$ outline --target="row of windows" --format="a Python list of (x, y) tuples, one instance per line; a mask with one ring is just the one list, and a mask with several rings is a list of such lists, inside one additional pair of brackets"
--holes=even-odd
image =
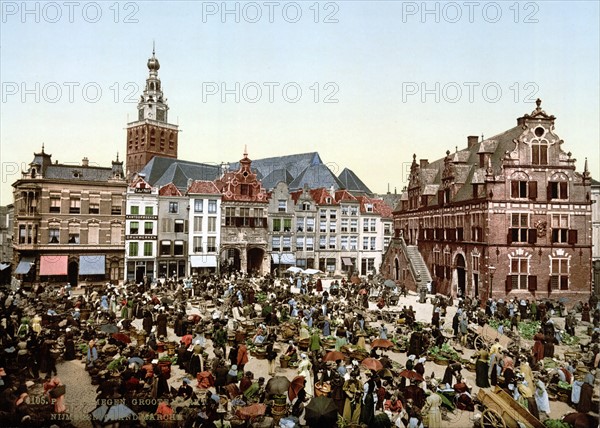
[[(511, 186), (511, 198), (520, 199), (530, 199), (534, 200), (538, 198), (537, 182), (535, 181), (514, 180), (510, 182)], [(568, 186), (568, 182), (564, 181), (558, 182), (549, 182), (547, 186), (547, 200), (565, 200), (569, 198)]]
[(193, 253), (200, 253), (209, 252), (209, 253), (217, 251), (216, 237), (206, 237), (206, 250), (204, 249), (203, 242), (204, 241), (203, 237), (193, 237)]
[[(35, 237), (34, 232), (37, 236), (37, 228), (26, 227), (25, 225), (19, 227), (19, 244), (37, 244), (37, 238)], [(87, 236), (87, 240), (86, 244), (91, 245), (100, 244), (100, 231), (99, 224), (95, 223), (88, 224)], [(63, 230), (62, 232), (67, 238), (66, 244), (73, 245), (81, 244), (79, 225), (75, 226), (70, 226), (68, 230)], [(61, 244), (61, 229), (57, 226), (51, 226), (48, 229), (48, 244)], [(111, 227), (111, 235), (110, 244), (116, 245), (121, 243), (121, 228), (119, 224), (115, 226)]]
[[(507, 293), (513, 290), (526, 290), (533, 291), (537, 289), (537, 276), (529, 275), (530, 259), (525, 257), (516, 257), (510, 259), (509, 272), (505, 284)], [(569, 287), (569, 262), (567, 258), (551, 258), (551, 262), (548, 286), (550, 290), (567, 290)], [(448, 261), (443, 265), (439, 263), (439, 252), (438, 259), (432, 266), (432, 271), (437, 278), (442, 279), (451, 279), (451, 267)], [(473, 272), (478, 272), (479, 267), (479, 263), (478, 257), (474, 257), (473, 260), (477, 259), (477, 266), (473, 265)]]
[[(49, 213), (61, 214), (62, 206), (61, 196), (52, 194), (49, 201)], [(100, 195), (90, 195), (88, 206), (88, 214), (100, 214)], [(70, 196), (69, 203), (68, 214), (86, 214), (81, 212), (81, 201), (80, 197), (76, 197)], [(121, 215), (122, 198), (120, 197), (113, 197), (111, 204), (111, 215)]]
[[(194, 199), (194, 212), (197, 213), (203, 213), (204, 211), (204, 199)], [(209, 199), (207, 205), (207, 213), (212, 214), (210, 213), (214, 214), (217, 213), (217, 200)]]

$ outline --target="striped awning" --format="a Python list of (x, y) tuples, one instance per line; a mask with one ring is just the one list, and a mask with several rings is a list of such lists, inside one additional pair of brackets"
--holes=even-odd
[(353, 266), (353, 264), (351, 258), (346, 257), (342, 257), (342, 261), (345, 266)]
[(79, 275), (105, 275), (105, 255), (82, 255), (79, 259)]
[(17, 274), (26, 274), (28, 273), (35, 262), (35, 258), (33, 257), (23, 257), (20, 261), (14, 273)]
[(40, 269), (39, 276), (54, 276), (67, 275), (68, 256), (64, 255), (42, 255), (40, 263)]

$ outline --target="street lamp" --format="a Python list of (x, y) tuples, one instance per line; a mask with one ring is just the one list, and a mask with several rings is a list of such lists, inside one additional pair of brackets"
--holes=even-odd
[(489, 289), (488, 294), (488, 299), (492, 297), (493, 284), (493, 280), (496, 269), (497, 268), (493, 266), (489, 266), (488, 268), (490, 277)]

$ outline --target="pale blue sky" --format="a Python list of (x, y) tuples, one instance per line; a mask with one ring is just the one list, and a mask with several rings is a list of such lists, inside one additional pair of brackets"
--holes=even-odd
[[(518, 117), (535, 109), (534, 98), (542, 97), (544, 110), (557, 116), (556, 132), (565, 142), (564, 149), (572, 152), (580, 172), (586, 156), (594, 178), (600, 177), (599, 86), (599, 2), (479, 2), (470, 19), (466, 3), (428, 2), (426, 8), (440, 12), (422, 15), (422, 2), (278, 2), (270, 24), (268, 3), (227, 3), (230, 10), (238, 7), (241, 19), (221, 14), (222, 2), (81, 2), (74, 8), (71, 22), (65, 3), (27, 3), (32, 13), (22, 14), (22, 2), (2, 2), (0, 53), (2, 91), (0, 137), (2, 176), (0, 204), (12, 202), (11, 185), (43, 144), (56, 161), (77, 163), (86, 155), (92, 163), (108, 166), (117, 153), (125, 157), (125, 124), (137, 117), (136, 103), (148, 73), (146, 63), (155, 40), (163, 88), (170, 107), (170, 121), (181, 124), (179, 158), (216, 163), (239, 160), (246, 143), (251, 159), (317, 150), (332, 169), (351, 168), (373, 191), (386, 192), (388, 183), (399, 190), (406, 184), (406, 170), (415, 152), (418, 158), (439, 159), (448, 150), (465, 147), (467, 135), (491, 136), (514, 126)], [(240, 84), (240, 102), (205, 93), (212, 82), (232, 88)], [(294, 97), (294, 86), (303, 90), (300, 100), (294, 104), (283, 98), (282, 86), (292, 83), (287, 96)], [(264, 82), (278, 82), (272, 104)], [(255, 96), (253, 81), (262, 88), (262, 97), (254, 104), (247, 100)], [(334, 91), (338, 103), (324, 103), (324, 97)], [(263, 16), (257, 23), (250, 23), (259, 8)], [(434, 92), (421, 99), (423, 84)], [(303, 14), (297, 23), (291, 23), (298, 8)], [(77, 82), (71, 100), (68, 82)], [(339, 22), (323, 23), (327, 15)], [(472, 101), (468, 85), (475, 85)]]

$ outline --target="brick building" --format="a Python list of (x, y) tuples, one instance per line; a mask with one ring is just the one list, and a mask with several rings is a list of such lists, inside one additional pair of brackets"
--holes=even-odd
[(563, 298), (570, 302), (587, 299), (591, 291), (592, 257), (591, 178), (585, 161), (584, 172), (578, 173), (575, 167), (576, 160), (563, 146), (563, 141), (554, 131), (555, 117), (546, 113), (538, 99), (535, 111), (517, 119), (517, 125), (503, 133), (481, 141), (476, 137), (468, 137), (466, 148), (453, 152), (447, 151), (445, 157), (434, 162), (413, 158), (408, 186), (393, 214), (395, 235), (385, 257), (384, 274), (415, 287), (431, 282), (437, 292), (476, 296), (484, 299), (505, 297), (528, 298)]
[(28, 170), (22, 173), (22, 177), (13, 184), (14, 210), (14, 273), (27, 284), (34, 281), (70, 283), (74, 286), (81, 282), (105, 282), (109, 280), (117, 282), (124, 278), (124, 252), (123, 241), (125, 181), (122, 162), (113, 161), (111, 167), (92, 166), (86, 157), (80, 164), (67, 164), (53, 163), (51, 155), (44, 152), (43, 146), (41, 152), (35, 154)]

